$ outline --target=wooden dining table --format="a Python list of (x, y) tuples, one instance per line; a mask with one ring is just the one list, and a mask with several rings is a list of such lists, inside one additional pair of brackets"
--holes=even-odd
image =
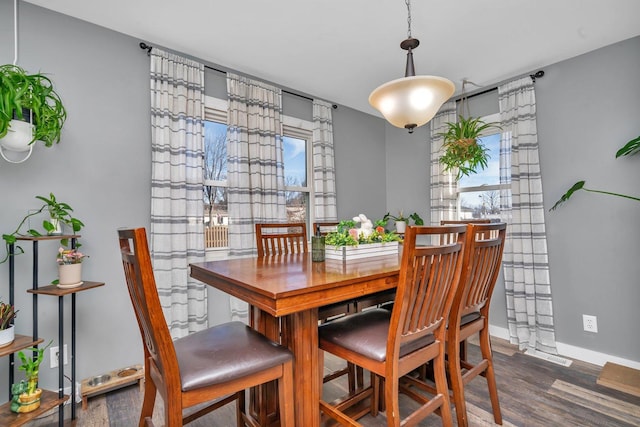
[(294, 355), (294, 381), (296, 426), (313, 427), (320, 425), (319, 401), (322, 391), (321, 369), (318, 346), (318, 308), (332, 303), (351, 300), (378, 292), (395, 288), (398, 282), (400, 266), (400, 257), (395, 255), (375, 257), (349, 261), (327, 260), (323, 262), (312, 262), (310, 253), (271, 256), (260, 258), (240, 258), (191, 264), (191, 277), (247, 302), (250, 308), (251, 325), (276, 342), (280, 342), (290, 348)]

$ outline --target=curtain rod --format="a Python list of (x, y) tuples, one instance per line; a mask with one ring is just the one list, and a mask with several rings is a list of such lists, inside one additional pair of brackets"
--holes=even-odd
[[(313, 101), (314, 99), (310, 97), (297, 93), (282, 89), (281, 90), (285, 93), (302, 98), (308, 100)], [(147, 55), (149, 56), (153, 48), (154, 47), (143, 42), (140, 42), (139, 45), (140, 48), (147, 51)], [(220, 73), (227, 74), (227, 72), (207, 65), (204, 65), (205, 68), (215, 71)], [(331, 104), (333, 109), (337, 109), (339, 107), (335, 104)]]
[[(459, 101), (464, 98), (470, 98), (488, 93), (493, 91), (497, 89), (501, 85), (510, 81), (526, 76), (528, 74), (522, 74), (522, 75), (507, 79), (501, 81), (495, 84), (469, 92), (468, 94), (461, 94), (455, 97), (454, 101)], [(542, 78), (545, 74), (544, 70), (539, 70), (534, 73), (529, 75), (529, 76), (535, 84), (536, 79)], [(467, 80), (467, 83), (473, 83)]]

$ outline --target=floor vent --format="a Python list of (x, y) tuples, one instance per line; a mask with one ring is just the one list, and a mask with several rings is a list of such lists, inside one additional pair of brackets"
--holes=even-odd
[(533, 351), (527, 350), (524, 354), (541, 359), (549, 361), (553, 363), (567, 367), (571, 366), (572, 362), (571, 360), (562, 357), (557, 355), (554, 355), (539, 351), (535, 350)]

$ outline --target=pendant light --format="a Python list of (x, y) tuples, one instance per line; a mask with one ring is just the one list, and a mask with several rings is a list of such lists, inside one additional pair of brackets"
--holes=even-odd
[(438, 110), (453, 94), (455, 90), (454, 84), (448, 79), (441, 77), (425, 75), (416, 76), (413, 58), (413, 50), (419, 46), (419, 40), (411, 37), (411, 11), (410, 0), (405, 0), (408, 12), (408, 32), (407, 39), (400, 44), (400, 48), (407, 51), (407, 59), (405, 73), (405, 77), (387, 82), (375, 89), (369, 96), (369, 103), (383, 114), (386, 120), (396, 127), (408, 129), (409, 133), (413, 133), (414, 129), (427, 123), (434, 117)]

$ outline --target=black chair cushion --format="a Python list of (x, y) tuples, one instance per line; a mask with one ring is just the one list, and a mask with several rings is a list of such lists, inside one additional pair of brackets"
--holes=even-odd
[[(376, 308), (335, 320), (319, 326), (319, 338), (322, 348), (322, 341), (335, 344), (374, 360), (382, 362), (386, 360), (386, 347), (391, 314), (388, 310)], [(401, 357), (430, 344), (435, 341), (435, 337), (431, 334), (420, 339), (403, 344), (400, 349)]]
[(471, 323), (480, 318), (481, 318), (481, 314), (478, 312), (474, 312), (468, 314), (464, 316), (462, 316), (461, 321), (460, 323), (461, 327), (467, 324)]
[(274, 342), (240, 322), (229, 322), (200, 331), (174, 341), (174, 346), (178, 361), (183, 392), (240, 378), (285, 363), (293, 357), (290, 351)]

